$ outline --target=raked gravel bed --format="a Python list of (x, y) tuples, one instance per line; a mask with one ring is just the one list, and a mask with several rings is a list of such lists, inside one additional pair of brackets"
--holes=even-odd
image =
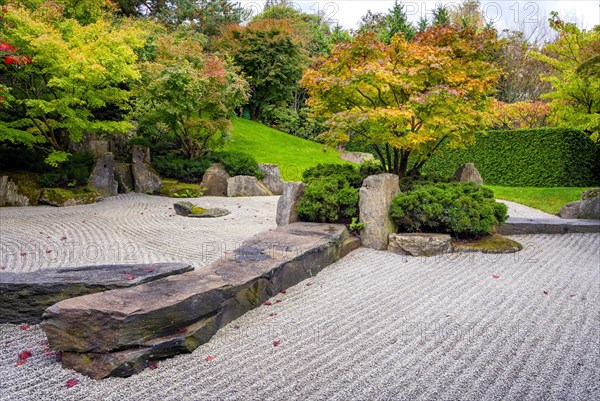
[[(256, 308), (230, 324), (195, 352), (159, 362), (157, 366), (128, 379), (112, 378), (97, 382), (62, 368), (52, 355), (44, 354), (44, 336), (38, 325), (23, 330), (17, 325), (0, 325), (0, 400), (277, 400), (288, 399), (333, 400), (399, 399), (526, 400), (556, 399), (589, 400), (600, 399), (600, 234), (570, 234), (513, 237), (525, 245), (525, 251), (508, 255), (463, 254), (426, 258), (407, 257), (364, 249), (357, 250), (317, 275), (271, 300), (272, 305)], [(16, 366), (19, 352), (31, 349), (32, 355), (22, 366)], [(74, 378), (80, 381), (73, 388), (66, 388), (67, 380)]]
[(231, 215), (215, 219), (194, 219), (176, 215), (172, 204), (180, 199), (136, 194), (128, 194), (109, 198), (97, 204), (59, 208), (49, 206), (0, 208), (0, 267), (6, 271), (23, 272), (41, 269), (102, 264), (125, 264), (159, 262), (178, 262), (189, 263), (196, 268), (208, 265), (226, 252), (237, 248), (242, 241), (256, 234), (275, 228), (275, 213), (278, 197), (231, 198), (217, 197), (206, 197), (195, 199), (185, 199), (205, 208), (225, 208), (231, 211)]

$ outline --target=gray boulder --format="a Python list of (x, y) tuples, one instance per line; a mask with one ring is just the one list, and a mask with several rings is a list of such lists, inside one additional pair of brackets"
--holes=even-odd
[(103, 197), (115, 196), (118, 192), (118, 184), (115, 178), (115, 167), (114, 154), (107, 152), (97, 158), (92, 172), (88, 181), (88, 185), (100, 193)]
[(579, 218), (584, 219), (600, 219), (600, 188), (596, 188), (587, 191), (582, 194), (581, 206), (580, 207)]
[(204, 173), (202, 181), (199, 186), (206, 188), (205, 196), (227, 196), (228, 179), (232, 177), (227, 173), (227, 172), (221, 163), (215, 163)]
[(307, 186), (305, 183), (299, 182), (285, 182), (283, 188), (283, 193), (278, 202), (276, 216), (276, 222), (277, 226), (281, 226), (291, 224), (299, 221), (297, 210), (298, 204)]
[(389, 242), (388, 251), (399, 254), (417, 256), (433, 256), (452, 252), (452, 247), (451, 236), (447, 234), (412, 233), (403, 234), (393, 234), (389, 236)]
[(283, 192), (283, 187), (284, 183), (281, 177), (280, 169), (277, 165), (269, 164), (259, 164), (258, 166), (261, 171), (265, 174), (265, 178), (261, 181), (269, 191), (270, 191), (275, 195), (281, 195)]
[(132, 150), (132, 171), (134, 182), (134, 191), (140, 193), (155, 193), (160, 189), (162, 182), (160, 178), (150, 164), (150, 152), (148, 148), (138, 146), (134, 146)]
[(127, 193), (133, 191), (134, 187), (134, 182), (132, 170), (132, 164), (128, 163), (115, 163), (115, 177), (118, 183), (118, 193)]
[(105, 154), (109, 152), (109, 142), (106, 140), (89, 140), (89, 141), (87, 145), (87, 150), (93, 154), (97, 158), (98, 158)]
[(232, 197), (264, 196), (269, 196), (273, 195), (255, 176), (236, 176), (227, 180), (227, 197)]
[(200, 218), (216, 218), (226, 216), (232, 213), (229, 210), (220, 208), (213, 208), (205, 209), (201, 207), (195, 205), (190, 202), (183, 201), (181, 202), (176, 202), (174, 205), (174, 209), (177, 214), (185, 217)]
[(480, 185), (484, 182), (482, 177), (478, 171), (473, 163), (467, 163), (459, 168), (456, 172), (454, 177), (457, 182), (473, 182)]
[(360, 220), (365, 226), (361, 233), (361, 237), (363, 246), (378, 250), (387, 250), (389, 235), (396, 232), (396, 227), (389, 215), (392, 201), (396, 195), (400, 192), (399, 183), (399, 176), (387, 173), (367, 177), (364, 181), (359, 193), (359, 198)]
[(574, 201), (576, 202), (571, 202), (567, 204), (561, 208), (558, 214), (561, 218), (568, 219), (578, 219), (580, 213), (581, 201)]
[(18, 185), (12, 180), (7, 176), (2, 176), (0, 179), (0, 206), (29, 206), (29, 197), (19, 194)]

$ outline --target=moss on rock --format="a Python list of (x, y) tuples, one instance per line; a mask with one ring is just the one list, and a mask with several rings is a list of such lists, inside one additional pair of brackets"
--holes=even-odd
[(84, 187), (74, 190), (70, 190), (59, 188), (44, 188), (41, 193), (39, 202), (44, 203), (49, 205), (62, 207), (67, 206), (81, 205), (94, 203), (101, 198), (101, 194), (89, 187)]
[(175, 180), (163, 180), (161, 188), (159, 190), (159, 194), (165, 196), (179, 198), (191, 198), (200, 197), (205, 193), (205, 189), (200, 187), (198, 184), (192, 184), (182, 183)]
[(478, 239), (470, 240), (464, 240), (452, 239), (452, 245), (455, 252), (469, 252), (496, 253), (515, 253), (522, 250), (523, 246), (519, 243), (506, 237), (497, 234), (493, 234)]

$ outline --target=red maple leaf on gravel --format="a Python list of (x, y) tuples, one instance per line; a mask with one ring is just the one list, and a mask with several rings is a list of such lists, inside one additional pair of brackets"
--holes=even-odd
[(135, 276), (128, 276), (127, 279), (129, 281), (131, 281), (135, 279)]
[(313, 284), (311, 283), (307, 283), (306, 286), (309, 287)]
[(75, 386), (79, 383), (78, 379), (71, 378), (73, 379), (67, 379), (66, 386), (67, 388), (71, 388)]
[(41, 341), (39, 344), (42, 346), (46, 346), (50, 343), (49, 342), (48, 340), (43, 340), (45, 341)]
[(283, 288), (280, 292), (280, 293), (285, 295), (286, 293), (287, 295), (287, 291), (284, 289)]
[(545, 295), (549, 295), (549, 292), (547, 291), (543, 291), (544, 296)]
[(148, 367), (150, 368), (148, 369), (154, 370), (158, 368), (158, 363), (156, 362), (151, 362)]
[(495, 279), (499, 279), (500, 277), (500, 275), (496, 274), (494, 274), (491, 276)]
[(271, 303), (272, 302), (266, 301), (262, 304), (265, 306), (270, 306), (273, 304)]
[(178, 328), (178, 333), (182, 334), (187, 333), (188, 329), (185, 327), (180, 327), (182, 328)]
[(4, 265), (0, 265), (0, 270), (4, 270), (8, 267)]
[(279, 340), (275, 340), (273, 343), (274, 348), (275, 347), (278, 347), (280, 345), (280, 341)]
[(27, 255), (27, 253), (25, 252), (21, 252), (20, 255), (21, 256), (23, 257)]
[(63, 237), (62, 236), (60, 240), (63, 241), (67, 240), (67, 238), (68, 237), (64, 236)]
[(20, 327), (21, 330), (27, 330), (32, 326), (29, 324), (22, 324)]
[(53, 252), (53, 250), (50, 250), (50, 249), (45, 252), (48, 254), (49, 254)]
[(30, 350), (26, 350), (21, 352), (18, 354), (18, 360), (16, 364), (18, 366), (20, 366), (26, 363), (28, 358), (32, 356), (32, 352)]
[(208, 355), (205, 359), (206, 362), (211, 362), (211, 361), (215, 360), (215, 357), (211, 355)]
[(275, 313), (270, 313), (269, 316), (272, 317), (276, 316), (278, 314), (274, 312)]

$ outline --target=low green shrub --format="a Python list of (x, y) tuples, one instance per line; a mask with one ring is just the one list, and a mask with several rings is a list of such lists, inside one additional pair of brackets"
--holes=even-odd
[(362, 177), (366, 178), (371, 175), (375, 175), (385, 173), (385, 171), (382, 165), (379, 161), (372, 159), (366, 159), (359, 167), (359, 171)]
[(94, 164), (94, 154), (86, 152), (72, 154), (59, 168), (47, 167), (51, 170), (41, 174), (39, 182), (42, 187), (49, 188), (56, 188), (79, 187), (87, 184), (90, 174)]
[(344, 179), (351, 187), (358, 188), (362, 185), (362, 182), (366, 176), (362, 176), (359, 170), (354, 165), (348, 164), (319, 164), (304, 171), (303, 176), (303, 182), (304, 182), (310, 185), (311, 182), (322, 178), (338, 176)]
[(398, 224), (400, 232), (425, 232), (448, 233), (458, 237), (478, 237), (491, 233), (493, 226), (503, 223), (508, 218), (506, 205), (494, 201), (493, 191), (473, 183), (441, 183), (415, 187), (411, 192), (402, 192), (393, 200), (390, 215), (394, 221)]
[(234, 151), (228, 151), (226, 152), (218, 152), (211, 155), (211, 160), (214, 162), (220, 162), (228, 173), (232, 176), (244, 175), (247, 176), (253, 176), (260, 180), (265, 177), (264, 173), (258, 168), (258, 164), (254, 157), (247, 153)]
[(189, 183), (200, 183), (205, 172), (211, 166), (211, 161), (207, 159), (201, 159), (191, 160), (184, 157), (171, 154), (168, 154), (163, 156), (157, 156), (152, 159), (152, 164), (159, 174), (163, 177), (175, 179), (182, 182)]
[(359, 189), (352, 187), (341, 175), (332, 175), (334, 176), (320, 177), (309, 182), (303, 196), (298, 205), (298, 215), (302, 221), (329, 223), (338, 223), (336, 222), (350, 223), (353, 217), (358, 216), (358, 205)]

